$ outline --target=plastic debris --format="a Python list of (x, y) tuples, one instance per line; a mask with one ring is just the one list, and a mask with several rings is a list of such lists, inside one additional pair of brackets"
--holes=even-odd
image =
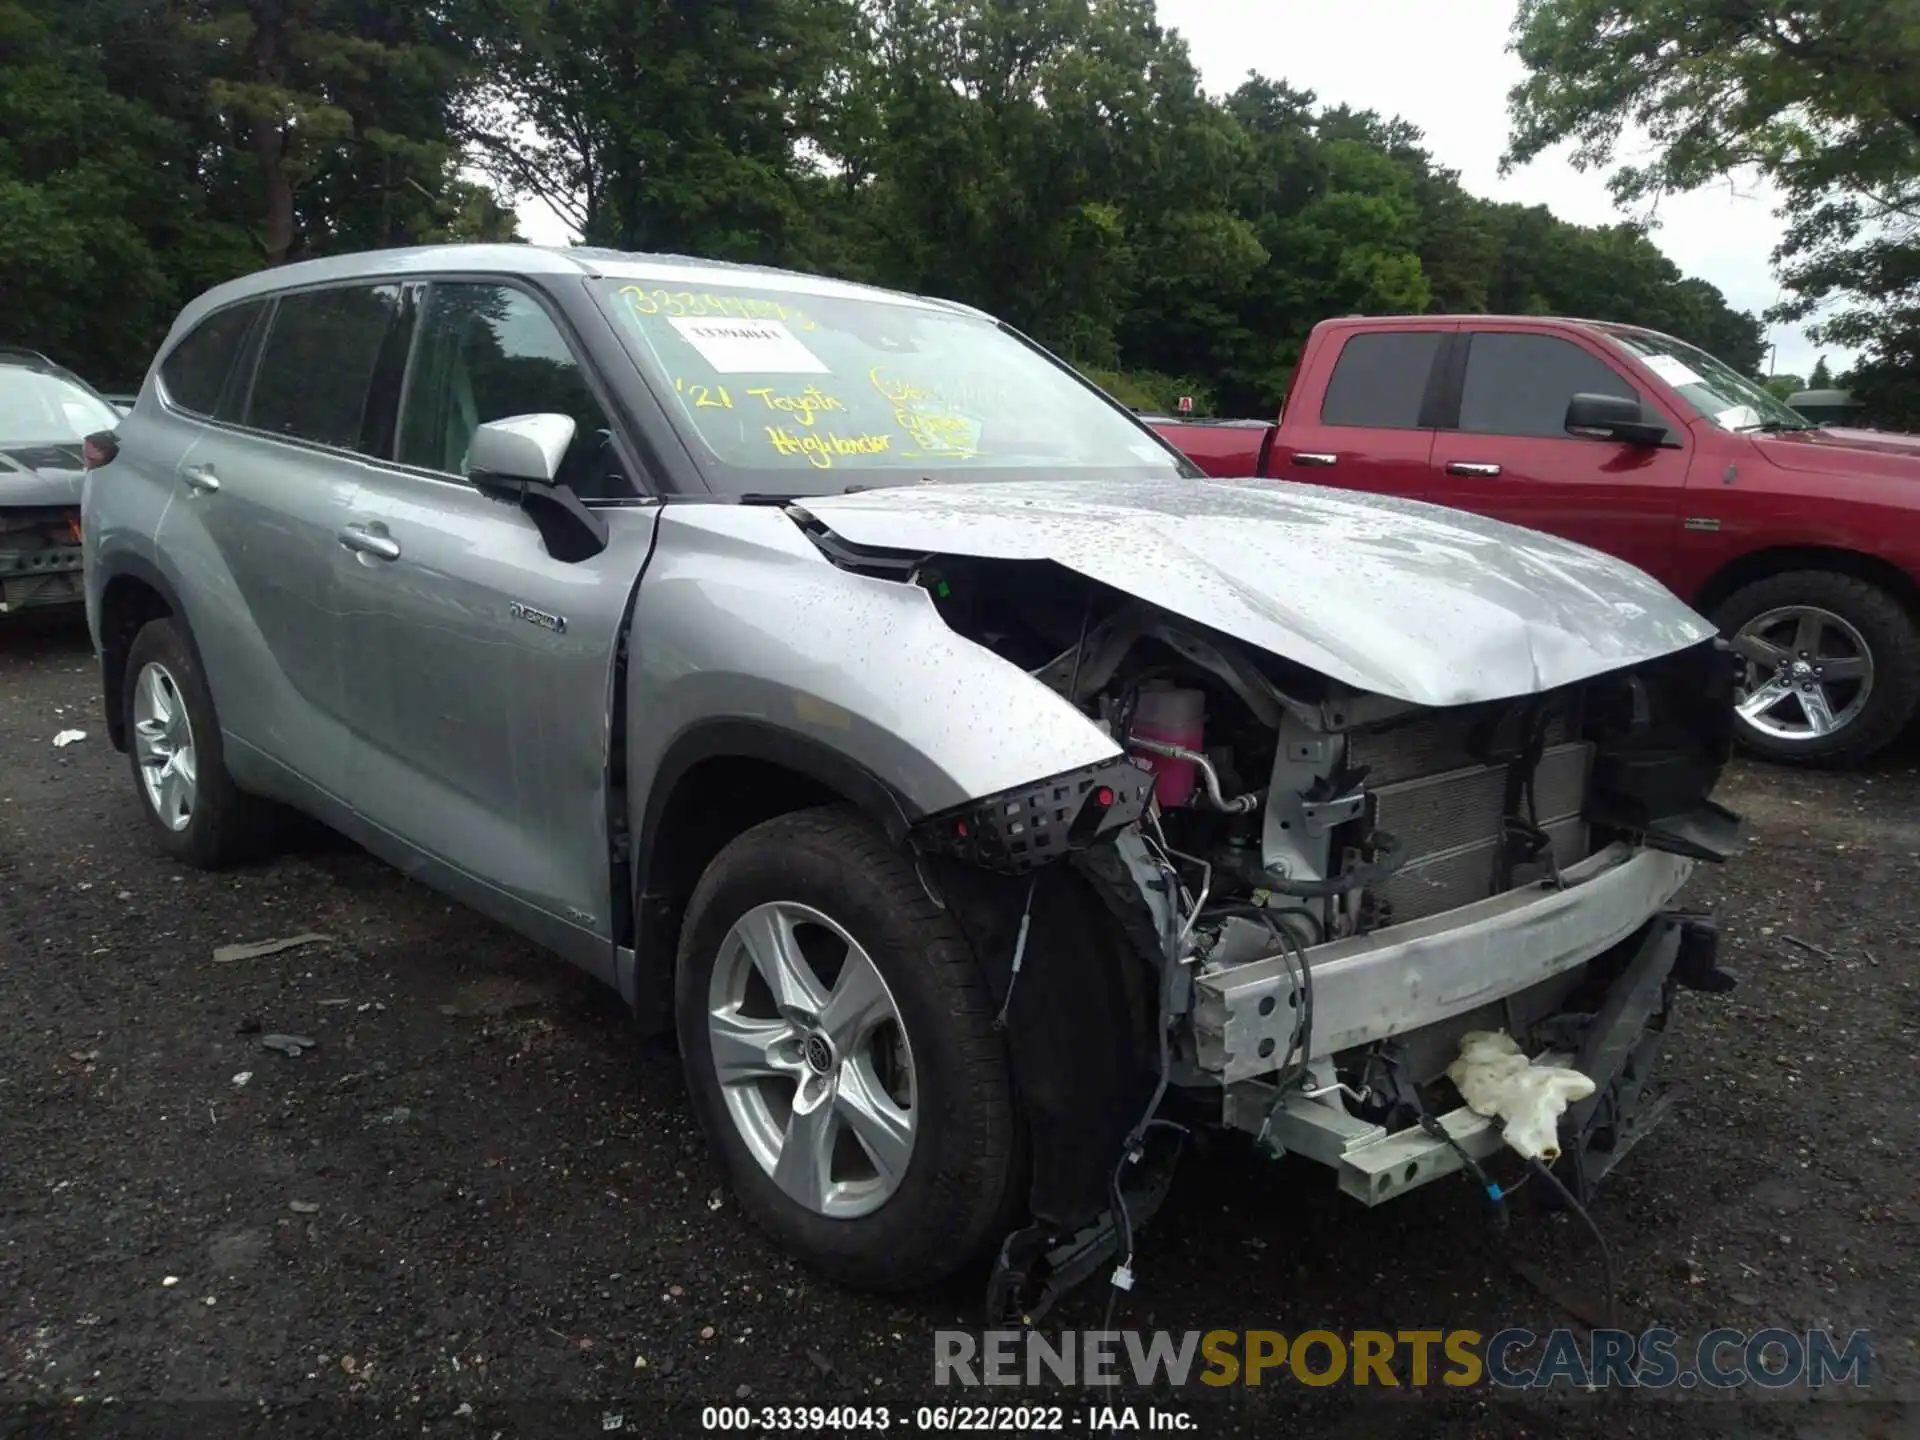
[(310, 944), (328, 942), (331, 937), (317, 933), (308, 933), (295, 936), (252, 943), (220, 946), (214, 950), (212, 958), (215, 963), (229, 963), (266, 957)]
[(63, 748), (70, 744), (87, 739), (87, 732), (79, 729), (68, 729), (57, 732), (52, 742), (56, 748)]
[(1569, 1103), (1590, 1096), (1596, 1088), (1593, 1079), (1571, 1068), (1570, 1062), (1533, 1062), (1506, 1032), (1475, 1032), (1462, 1036), (1459, 1055), (1446, 1072), (1473, 1113), (1504, 1120), (1504, 1142), (1522, 1156), (1550, 1163), (1559, 1157), (1557, 1121)]
[(318, 1042), (306, 1036), (279, 1034), (268, 1034), (261, 1037), (262, 1046), (297, 1058), (304, 1050), (314, 1048)]
[(232, 1078), (232, 1084), (238, 1088), (244, 1088), (252, 1079), (252, 1071), (242, 1071), (235, 1074)]

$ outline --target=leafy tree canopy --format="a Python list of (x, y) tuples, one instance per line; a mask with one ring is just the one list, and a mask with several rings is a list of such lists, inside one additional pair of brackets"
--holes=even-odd
[(1251, 74), (1228, 96), (1207, 95), (1181, 39), (1161, 27), (1151, 0), (321, 0), (0, 0), (0, 308), (15, 342), (35, 344), (107, 384), (137, 379), (181, 302), (209, 284), (260, 265), (366, 247), (515, 235), (502, 194), (539, 196), (593, 243), (779, 264), (953, 297), (984, 307), (1083, 365), (1131, 404), (1168, 410), (1185, 394), (1204, 412), (1274, 413), (1311, 325), (1331, 315), (1451, 310), (1594, 314), (1669, 330), (1753, 371), (1763, 354), (1759, 326), (1703, 281), (1682, 276), (1638, 226), (1582, 227), (1468, 194), (1404, 121), (1324, 104), (1282, 80)]

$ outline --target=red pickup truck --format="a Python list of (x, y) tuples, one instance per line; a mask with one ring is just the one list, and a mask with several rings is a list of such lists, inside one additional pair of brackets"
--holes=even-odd
[(1525, 317), (1429, 316), (1330, 320), (1312, 331), (1278, 424), (1152, 419), (1155, 428), (1212, 476), (1286, 479), (1414, 498), (1495, 517), (1606, 550), (1650, 573), (1722, 627), (1747, 665), (1738, 703), (1740, 737), (1753, 750), (1778, 759), (1833, 764), (1859, 761), (1899, 737), (1920, 704), (1920, 438), (1813, 425), (1745, 376), (1693, 346), (1645, 329), (1599, 322)]

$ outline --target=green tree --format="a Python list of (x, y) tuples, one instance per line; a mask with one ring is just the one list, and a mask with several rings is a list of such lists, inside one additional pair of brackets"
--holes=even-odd
[(1618, 169), (1610, 183), (1622, 202), (1692, 189), (1739, 171), (1757, 171), (1781, 187), (1791, 224), (1776, 256), (1787, 297), (1773, 315), (1788, 320), (1818, 317), (1810, 332), (1831, 342), (1865, 347), (1876, 375), (1898, 374), (1897, 356), (1912, 353), (1920, 326), (1920, 10), (1911, 4), (1850, 0), (1522, 0), (1514, 28), (1514, 47), (1529, 74), (1510, 96), (1514, 128), (1508, 160), (1518, 163), (1570, 142), (1576, 165), (1605, 168), (1617, 160), (1623, 135), (1640, 133), (1652, 141), (1649, 157)]
[(1823, 354), (1818, 359), (1805, 388), (1816, 389), (1834, 388), (1834, 381), (1832, 373), (1828, 366), (1826, 358)]
[(815, 164), (807, 151), (844, 86), (835, 69), (848, 61), (860, 31), (852, 0), (500, 0), (476, 48), (484, 78), (466, 105), (465, 124), (485, 169), (500, 185), (543, 200), (591, 243), (746, 260), (788, 261), (798, 246), (795, 232), (806, 223), (801, 191)]

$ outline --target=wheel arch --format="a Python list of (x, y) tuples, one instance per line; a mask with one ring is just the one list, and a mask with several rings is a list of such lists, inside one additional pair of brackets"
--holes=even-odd
[(178, 619), (183, 640), (193, 651), (196, 664), (200, 657), (177, 592), (157, 567), (135, 554), (117, 557), (100, 591), (99, 626), (99, 657), (105, 725), (114, 750), (124, 753), (127, 747), (125, 724), (125, 672), (127, 656), (140, 629), (152, 620), (171, 617)]
[(633, 963), (620, 988), (646, 1029), (661, 1034), (671, 1028), (671, 981), (681, 922), (695, 885), (718, 852), (740, 833), (780, 815), (829, 804), (850, 803), (883, 827), (895, 844), (903, 843), (920, 811), (863, 764), (819, 741), (759, 720), (717, 719), (692, 726), (670, 742), (649, 784), (632, 866)]
[(1846, 574), (1888, 590), (1908, 611), (1920, 616), (1920, 581), (1893, 562), (1864, 552), (1829, 546), (1778, 546), (1751, 551), (1727, 563), (1700, 587), (1693, 600), (1694, 609), (1710, 617), (1719, 606), (1746, 585), (1781, 574), (1809, 570)]

